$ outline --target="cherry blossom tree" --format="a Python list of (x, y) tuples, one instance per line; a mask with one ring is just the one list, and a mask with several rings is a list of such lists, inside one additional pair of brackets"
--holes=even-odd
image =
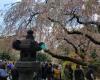
[[(23, 36), (26, 30), (29, 29), (33, 29), (34, 31), (34, 35), (38, 36), (37, 37), (37, 40), (42, 41), (43, 41), (48, 44), (48, 46), (49, 50), (45, 50), (45, 52), (47, 52), (54, 57), (64, 60), (68, 60), (79, 64), (86, 65), (86, 64), (81, 61), (77, 60), (67, 56), (57, 55), (59, 54), (53, 54), (56, 52), (51, 52), (51, 50), (57, 50), (57, 48), (62, 42), (64, 47), (67, 47), (63, 44), (66, 42), (67, 42), (67, 44), (71, 46), (71, 50), (73, 48), (76, 54), (77, 54), (81, 57), (83, 57), (79, 54), (81, 50), (82, 51), (87, 53), (87, 52), (89, 49), (90, 43), (94, 44), (95, 45), (100, 45), (100, 39), (95, 38), (95, 35), (100, 35), (100, 2), (97, 0), (41, 0), (22, 0), (22, 2), (13, 4), (11, 8), (7, 11), (4, 18), (5, 26), (6, 26), (3, 32), (6, 34), (14, 34), (17, 36)], [(80, 39), (81, 36), (81, 41)]]

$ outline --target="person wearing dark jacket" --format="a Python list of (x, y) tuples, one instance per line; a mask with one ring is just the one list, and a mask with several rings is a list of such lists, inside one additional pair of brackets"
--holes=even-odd
[(89, 65), (88, 68), (87, 73), (86, 71), (86, 76), (87, 80), (95, 80), (96, 79), (95, 75), (94, 71), (95, 72), (92, 65)]
[(76, 71), (75, 69), (74, 74), (75, 80), (85, 80), (84, 76), (84, 72), (83, 71), (80, 67), (80, 65), (77, 65), (76, 67)]
[(11, 69), (11, 72), (12, 80), (18, 80), (18, 76), (19, 76), (17, 69), (15, 67)]
[(73, 70), (70, 63), (68, 66), (66, 63), (65, 67), (64, 72), (65, 79), (63, 80), (73, 80)]

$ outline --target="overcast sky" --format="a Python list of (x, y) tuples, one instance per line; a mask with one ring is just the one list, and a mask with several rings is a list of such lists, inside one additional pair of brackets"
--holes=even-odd
[(0, 0), (0, 9), (2, 9), (6, 6), (5, 5), (9, 4), (20, 1), (22, 0)]
[[(22, 0), (0, 0), (0, 31), (1, 32), (4, 27), (3, 24), (3, 15), (1, 15), (2, 14), (4, 13), (9, 9), (10, 5), (10, 4), (21, 1)], [(2, 24), (2, 28), (1, 26)]]

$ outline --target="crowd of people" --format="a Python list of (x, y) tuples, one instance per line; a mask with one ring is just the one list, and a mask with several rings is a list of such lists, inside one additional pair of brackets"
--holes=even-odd
[[(77, 68), (73, 69), (71, 64), (66, 64), (64, 68), (64, 70), (63, 70), (61, 65), (60, 64), (56, 64), (47, 63), (43, 64), (42, 69), (42, 79), (45, 80), (96, 80), (96, 77), (94, 67), (93, 65), (89, 65), (85, 70), (81, 65), (76, 65), (76, 67)], [(64, 76), (62, 78), (62, 74), (63, 72)]]
[(18, 73), (16, 68), (15, 70), (14, 62), (10, 61), (5, 61), (7, 60), (2, 61), (1, 59), (0, 64), (0, 80), (18, 80)]
[(66, 65), (64, 70), (65, 76), (65, 80), (96, 80), (94, 68), (92, 65), (90, 65), (86, 68), (88, 69), (84, 69), (81, 65), (76, 65), (76, 69), (74, 71), (71, 66), (72, 65)]
[[(71, 64), (66, 64), (63, 70), (62, 67), (60, 64), (56, 64), (48, 63), (43, 62), (41, 68), (39, 72), (35, 73), (36, 75), (34, 76), (33, 74), (33, 80), (96, 80), (96, 78), (94, 72), (93, 66), (89, 65), (91, 66), (88, 66), (87, 70), (85, 72), (84, 68), (81, 67), (83, 66), (77, 65), (76, 64), (76, 69), (74, 69), (73, 71), (72, 66)], [(18, 80), (18, 76), (19, 76), (18, 72), (14, 65), (14, 62), (0, 61), (0, 80)], [(62, 76), (62, 71), (64, 74), (63, 78)]]

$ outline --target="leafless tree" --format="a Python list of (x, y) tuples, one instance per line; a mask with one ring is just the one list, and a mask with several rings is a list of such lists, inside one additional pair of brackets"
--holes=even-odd
[[(65, 60), (67, 60), (80, 64), (85, 64), (80, 61), (74, 59), (67, 56), (63, 56), (59, 55), (59, 57), (51, 52), (49, 51), (56, 48), (56, 46), (60, 46), (58, 45), (62, 43), (57, 40), (57, 39), (61, 38), (64, 40), (75, 49), (75, 53), (79, 54), (79, 49), (83, 49), (81, 50), (87, 52), (88, 48), (88, 46), (90, 43), (91, 42), (96, 45), (100, 45), (100, 39), (95, 39), (94, 34), (99, 34), (100, 30), (100, 2), (97, 0), (46, 0), (41, 2), (41, 0), (36, 0), (38, 1), (32, 0), (22, 0), (22, 2), (14, 4), (12, 6), (6, 13), (4, 20), (6, 26), (4, 31), (3, 32), (7, 34), (13, 32), (13, 31), (18, 34), (20, 32), (21, 32), (20, 35), (23, 34), (23, 31), (29, 29), (34, 29), (36, 34), (33, 34), (37, 36), (38, 36), (38, 40), (46, 42), (48, 45), (50, 50), (44, 50), (49, 53), (54, 57)], [(87, 43), (85, 45), (84, 42), (85, 40), (82, 41), (81, 40), (79, 45), (74, 44), (73, 38), (72, 40), (68, 39), (68, 36), (72, 36), (72, 37), (76, 36), (77, 37), (81, 36), (81, 37), (86, 39)], [(79, 42), (79, 38), (75, 38), (78, 40)], [(85, 28), (85, 30), (81, 30), (84, 28)], [(87, 31), (86, 29), (87, 27)], [(95, 28), (95, 32), (94, 30)]]

